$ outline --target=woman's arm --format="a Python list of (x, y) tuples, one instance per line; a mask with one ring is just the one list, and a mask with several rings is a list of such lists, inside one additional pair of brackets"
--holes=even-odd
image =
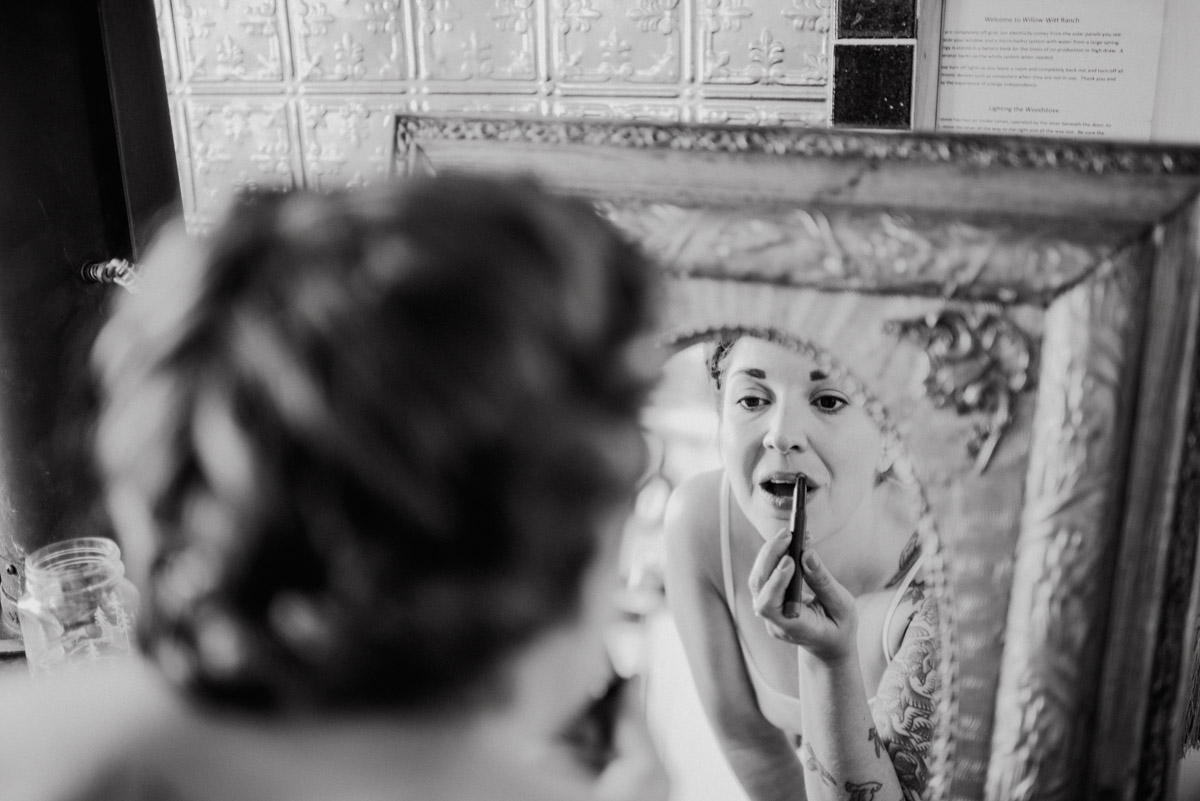
[(710, 475), (695, 478), (678, 489), (668, 505), (666, 520), (666, 580), (669, 605), (679, 631), (700, 700), (725, 756), (743, 788), (753, 801), (803, 801), (805, 778), (788, 737), (762, 716), (744, 663), (733, 622), (725, 602), (721, 576), (721, 562), (716, 500), (720, 477)]
[(941, 689), (939, 623), (936, 599), (925, 594), (923, 584), (915, 583), (906, 591), (905, 600), (916, 606), (896, 654), (883, 676), (877, 693), (874, 714), (876, 730), (891, 757), (906, 799), (919, 799), (928, 781), (928, 763), (930, 743), (936, 730), (939, 697)]
[(882, 728), (873, 717), (862, 682), (856, 635), (857, 615), (853, 596), (831, 576), (814, 551), (805, 552), (804, 577), (816, 596), (793, 619), (783, 615), (783, 590), (795, 567), (785, 554), (787, 532), (765, 545), (750, 577), (757, 610), (774, 636), (800, 645), (800, 696), (804, 712), (802, 754), (809, 798), (866, 801), (918, 798), (927, 778), (925, 758), (933, 727), (932, 722), (937, 685), (936, 608), (933, 602), (922, 603), (910, 624), (896, 658), (887, 670), (877, 703)]

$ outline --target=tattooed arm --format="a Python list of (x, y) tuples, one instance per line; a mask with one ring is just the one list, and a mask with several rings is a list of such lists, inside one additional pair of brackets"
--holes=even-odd
[(891, 801), (902, 797), (903, 784), (889, 754), (877, 733), (866, 698), (856, 651), (852, 652), (841, 662), (829, 662), (802, 654), (800, 680), (801, 698), (804, 708), (803, 733), (803, 760), (808, 798), (817, 801)]
[(907, 801), (919, 799), (928, 781), (928, 762), (930, 742), (935, 731), (938, 699), (940, 689), (938, 623), (937, 605), (933, 597), (925, 597), (920, 584), (914, 584), (906, 595), (906, 600), (916, 605), (916, 610), (911, 618), (898, 651), (885, 672), (878, 690), (873, 714), (878, 735), (891, 758)]
[(899, 651), (886, 672), (877, 705), (884, 728), (873, 718), (863, 685), (857, 648), (857, 614), (853, 596), (832, 577), (813, 550), (805, 552), (804, 578), (817, 597), (800, 608), (795, 618), (783, 615), (782, 591), (796, 566), (783, 554), (784, 547), (773, 541), (765, 545), (751, 575), (756, 608), (772, 635), (799, 645), (800, 697), (803, 707), (803, 740), (802, 759), (808, 798), (816, 800), (891, 801), (899, 798), (918, 799), (926, 780), (925, 758), (932, 729), (937, 687), (936, 608), (932, 600), (921, 602), (909, 625)]

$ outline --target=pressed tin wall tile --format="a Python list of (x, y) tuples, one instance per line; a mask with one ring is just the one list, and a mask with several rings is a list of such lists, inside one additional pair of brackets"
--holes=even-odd
[[(838, 67), (838, 53), (866, 45), (872, 31), (892, 31), (909, 24), (914, 0), (855, 0), (839, 6), (836, 0), (155, 0), (187, 220), (192, 230), (204, 230), (232, 191), (250, 185), (334, 187), (363, 185), (387, 176), (391, 116), (397, 112), (457, 115), (509, 115), (727, 124), (829, 125), (834, 108), (831, 91), (835, 70), (843, 87), (872, 77)], [(888, 107), (888, 125), (908, 126), (894, 104)], [(889, 93), (904, 81), (889, 72)]]
[(684, 36), (682, 0), (592, 0), (555, 0), (550, 6), (549, 24), (553, 42), (551, 76), (560, 82), (596, 83), (665, 84), (676, 88), (684, 72)]
[(386, 97), (366, 95), (358, 96), (305, 97), (301, 102), (301, 136), (303, 151), (305, 184), (320, 189), (363, 186), (386, 177), (390, 168), (394, 115), (406, 109), (401, 99), (390, 101)]
[(581, 119), (608, 119), (645, 122), (676, 123), (681, 121), (681, 109), (677, 104), (666, 102), (625, 101), (610, 99), (571, 99), (554, 102), (553, 115)]
[(781, 104), (750, 103), (742, 101), (728, 101), (719, 103), (705, 104), (697, 109), (696, 122), (719, 124), (780, 125), (817, 126), (825, 124), (828, 118), (828, 111), (824, 102), (800, 102)]
[(282, 12), (282, 2), (269, 0), (173, 0), (175, 28), (179, 47), (183, 80), (195, 82), (248, 81), (281, 81), (288, 73), (288, 50), (286, 38), (286, 21)]
[(445, 81), (493, 80), (498, 81), (531, 81), (537, 79), (536, 8), (535, 0), (494, 0), (490, 3), (477, 0), (417, 0), (419, 77)]
[(290, 103), (270, 97), (216, 97), (187, 101), (186, 111), (192, 181), (197, 210), (211, 210), (220, 207), (232, 192), (245, 188), (297, 185), (299, 173), (293, 141)]
[(830, 0), (790, 0), (789, 4), (775, 0), (699, 0), (699, 22), (698, 29), (701, 79), (706, 83), (769, 86), (819, 86), (827, 84), (829, 73), (829, 33), (832, 27)]
[(548, 116), (546, 101), (535, 97), (493, 94), (472, 95), (456, 94), (430, 94), (415, 99), (409, 107), (414, 113), (472, 116), (503, 115), (537, 117)]
[(327, 0), (327, 2), (292, 2), (288, 5), (296, 78), (301, 81), (321, 82), (374, 81), (397, 81), (409, 76), (405, 41), (405, 16), (400, 0)]

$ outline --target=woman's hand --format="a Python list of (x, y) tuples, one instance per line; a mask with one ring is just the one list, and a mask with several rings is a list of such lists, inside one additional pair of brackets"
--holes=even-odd
[(800, 646), (825, 663), (836, 664), (853, 655), (856, 647), (857, 612), (853, 596), (834, 578), (811, 547), (804, 550), (802, 575), (815, 597), (792, 608), (784, 609), (784, 591), (797, 566), (786, 553), (791, 533), (783, 528), (780, 533), (760, 549), (750, 573), (749, 582), (755, 613), (764, 620), (767, 629), (774, 637)]

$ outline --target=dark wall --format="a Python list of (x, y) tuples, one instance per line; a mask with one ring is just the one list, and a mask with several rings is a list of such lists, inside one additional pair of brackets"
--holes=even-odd
[[(141, 224), (179, 195), (173, 165), (165, 175), (157, 165), (173, 163), (165, 94), (151, 0), (114, 0), (97, 4), (75, 0), (0, 3), (0, 555), (14, 556), (52, 540), (91, 532), (79, 529), (92, 511), (95, 493), (87, 441), (93, 400), (86, 365), (88, 348), (113, 287), (85, 283), (79, 268), (88, 261), (130, 256), (147, 227)], [(104, 9), (118, 7), (124, 25), (106, 49)], [(147, 71), (147, 52), (153, 55), (152, 70)], [(137, 88), (149, 98), (137, 101)]]

